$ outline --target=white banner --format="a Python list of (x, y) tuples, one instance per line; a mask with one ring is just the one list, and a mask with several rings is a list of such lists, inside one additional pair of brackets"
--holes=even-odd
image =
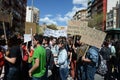
[(44, 32), (44, 36), (49, 36), (47, 37), (53, 36), (54, 37), (58, 37), (62, 36), (63, 37), (67, 37), (67, 33), (66, 30), (54, 30), (47, 28), (46, 29)]

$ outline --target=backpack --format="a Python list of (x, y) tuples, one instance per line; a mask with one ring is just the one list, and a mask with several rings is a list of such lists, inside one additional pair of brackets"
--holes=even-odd
[(100, 51), (101, 56), (102, 54), (103, 59), (108, 60), (110, 60), (111, 50), (109, 47), (102, 47)]
[(26, 46), (22, 46), (22, 59), (25, 63), (26, 62), (28, 61), (28, 57), (29, 57), (28, 53), (26, 49)]
[(52, 69), (53, 68), (54, 58), (51, 50), (50, 47), (46, 47), (45, 50), (46, 48), (46, 62), (49, 67), (49, 69)]
[(102, 56), (99, 54), (99, 58), (98, 63), (97, 72), (95, 72), (103, 76), (104, 75), (106, 74), (108, 70), (106, 62), (106, 60), (104, 60)]
[(3, 54), (4, 53), (0, 52), (0, 67), (3, 67), (5, 63)]

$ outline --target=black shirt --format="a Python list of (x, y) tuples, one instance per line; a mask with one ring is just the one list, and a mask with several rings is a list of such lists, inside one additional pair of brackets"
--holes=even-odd
[(14, 67), (19, 68), (21, 65), (22, 58), (21, 53), (20, 46), (14, 46), (10, 48), (10, 52), (9, 57), (12, 58), (16, 57), (16, 61), (15, 64), (9, 63), (9, 67)]

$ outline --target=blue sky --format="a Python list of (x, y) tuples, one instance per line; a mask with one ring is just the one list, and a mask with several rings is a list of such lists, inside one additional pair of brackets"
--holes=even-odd
[[(45, 22), (47, 24), (54, 24), (58, 26), (67, 26), (67, 21), (70, 20), (75, 13), (75, 12), (79, 10), (84, 9), (87, 7), (87, 1), (89, 0), (33, 0), (34, 2), (34, 7), (37, 7), (40, 11), (40, 16), (39, 14), (40, 18), (39, 22), (40, 24), (40, 25)], [(28, 6), (32, 6), (31, 5), (32, 0), (26, 0), (28, 1), (27, 4)]]

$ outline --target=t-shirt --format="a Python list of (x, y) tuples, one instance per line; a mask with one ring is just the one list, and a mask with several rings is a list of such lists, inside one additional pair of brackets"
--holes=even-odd
[(91, 64), (90, 62), (89, 65), (96, 66), (97, 68), (98, 64), (99, 55), (98, 51), (99, 53), (99, 49), (93, 46), (92, 47), (91, 46), (87, 52), (86, 57), (91, 60)]
[(44, 47), (40, 46), (39, 46), (34, 49), (34, 53), (32, 59), (33, 57), (32, 65), (36, 64), (35, 63), (35, 59), (39, 59), (40, 63), (38, 64), (40, 64), (38, 68), (33, 72), (32, 76), (35, 77), (39, 78), (40, 77), (44, 75), (46, 71), (46, 51)]
[(10, 48), (10, 52), (9, 57), (12, 58), (16, 58), (16, 60), (15, 64), (9, 63), (9, 66), (12, 67), (20, 68), (22, 59), (21, 53), (20, 46), (14, 46)]

